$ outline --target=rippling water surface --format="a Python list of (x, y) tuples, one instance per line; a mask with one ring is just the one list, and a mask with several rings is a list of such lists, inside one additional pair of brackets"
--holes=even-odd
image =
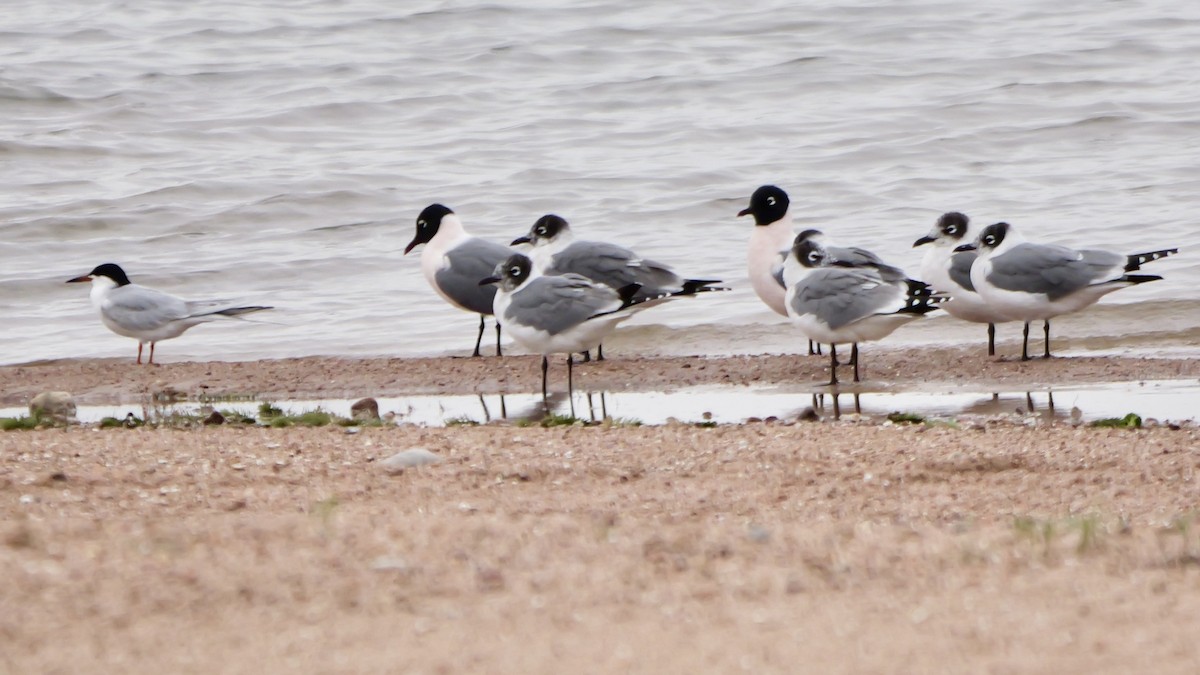
[[(726, 278), (737, 290), (646, 312), (624, 329), (619, 344), (636, 351), (758, 352), (799, 346), (792, 329), (758, 302), (745, 280), (745, 244), (752, 224), (734, 217), (757, 185), (772, 181), (790, 190), (798, 225), (821, 227), (840, 241), (868, 245), (916, 273), (921, 251), (909, 247), (945, 210), (964, 210), (980, 223), (1004, 219), (1043, 241), (1128, 250), (1179, 245), (1184, 254), (1155, 265), (1167, 280), (1110, 295), (1099, 309), (1062, 323), (1067, 338), (1189, 345), (1200, 332), (1200, 226), (1194, 216), (1200, 152), (1200, 5), (1163, 0), (1123, 3), (944, 3), (872, 4), (711, 1), (672, 5), (618, 0), (508, 3), (303, 0), (274, 2), (11, 2), (0, 25), (0, 361), (134, 354), (135, 344), (102, 328), (82, 287), (62, 283), (102, 262), (119, 262), (139, 282), (189, 297), (225, 297), (278, 306), (267, 324), (203, 326), (159, 347), (160, 359), (244, 359), (315, 354), (430, 354), (467, 351), (474, 337), (475, 318), (446, 306), (425, 286), (416, 255), (402, 256), (419, 209), (436, 200), (452, 206), (474, 233), (507, 242), (547, 211), (565, 216), (585, 236), (618, 240), (695, 276)], [(895, 341), (982, 340), (982, 329), (945, 319), (896, 334)]]

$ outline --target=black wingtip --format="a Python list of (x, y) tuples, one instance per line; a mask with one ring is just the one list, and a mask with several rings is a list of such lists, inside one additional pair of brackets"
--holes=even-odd
[(950, 298), (946, 294), (938, 291), (931, 287), (928, 283), (913, 279), (905, 279), (908, 286), (906, 306), (897, 312), (902, 313), (923, 315), (939, 308), (939, 304)]
[(723, 287), (716, 287), (712, 285), (722, 283), (720, 280), (689, 279), (684, 281), (682, 289), (677, 295), (690, 295), (703, 292), (725, 291), (731, 289)]
[(1127, 263), (1124, 269), (1126, 272), (1139, 270), (1141, 265), (1164, 258), (1170, 255), (1177, 254), (1179, 250), (1178, 248), (1170, 248), (1161, 250), (1134, 254), (1127, 256)]
[(638, 283), (632, 283), (617, 289), (617, 292), (622, 302), (622, 307), (626, 307), (633, 304), (634, 298), (638, 291), (642, 288), (642, 284)]
[(1120, 279), (1122, 281), (1134, 284), (1138, 284), (1155, 281), (1163, 279), (1163, 277), (1158, 275), (1126, 275)]

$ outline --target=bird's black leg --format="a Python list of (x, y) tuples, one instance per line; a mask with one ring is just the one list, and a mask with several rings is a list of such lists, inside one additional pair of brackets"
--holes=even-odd
[(814, 342), (810, 339), (808, 342), (808, 352), (809, 356), (817, 354)]
[(852, 344), (851, 362), (854, 369), (853, 382), (860, 382), (859, 367), (859, 349), (856, 342)]
[(602, 344), (597, 346), (597, 355), (596, 360), (601, 361), (605, 360), (602, 348)]
[(836, 352), (836, 345), (832, 342), (830, 345), (831, 367), (831, 378), (829, 384), (831, 385), (837, 385), (838, 383), (836, 371), (838, 364)]
[(501, 323), (497, 320), (495, 325), (496, 339), (496, 356), (502, 356), (501, 341)]
[(570, 409), (572, 418), (575, 418), (575, 412), (573, 394), (573, 355), (569, 353), (567, 362), (568, 368), (568, 397), (570, 404)]
[(479, 331), (472, 356), (477, 357), (481, 356), (480, 347), (483, 333), (485, 329), (485, 315), (481, 314), (480, 319)]
[(589, 363), (592, 359), (591, 360), (590, 350), (586, 350), (582, 352), (583, 358), (581, 363)]
[(1029, 361), (1028, 350), (1029, 322), (1025, 322), (1023, 329), (1022, 361)]
[(988, 356), (995, 356), (995, 323), (988, 323)]
[(542, 361), (541, 367), (542, 375), (542, 390), (544, 406), (548, 406), (547, 381), (548, 361), (548, 357), (544, 355)]
[(1044, 320), (1044, 353), (1043, 358), (1048, 360), (1051, 356), (1050, 343), (1050, 325), (1049, 320)]

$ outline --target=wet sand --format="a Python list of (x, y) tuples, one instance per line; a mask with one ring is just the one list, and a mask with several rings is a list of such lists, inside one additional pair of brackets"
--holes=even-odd
[[(172, 391), (191, 396), (256, 396), (265, 399), (345, 398), (415, 394), (520, 393), (540, 390), (540, 357), (516, 356), (502, 357), (474, 357), (342, 359), (330, 356), (243, 362), (186, 362), (137, 367), (130, 359), (61, 360), (0, 367), (0, 405), (19, 406), (43, 390), (69, 391), (82, 403), (132, 402), (155, 392)], [(1029, 360), (988, 358), (981, 350), (956, 347), (893, 349), (864, 347), (862, 357), (864, 385), (905, 389), (972, 388), (979, 391), (1082, 384), (1200, 377), (1200, 359), (1123, 356), (1076, 356)], [(664, 391), (697, 385), (783, 384), (818, 388), (829, 381), (827, 357), (787, 355), (717, 357), (615, 357), (577, 366), (576, 391)], [(566, 391), (566, 358), (551, 359), (550, 390)], [(844, 382), (850, 379), (849, 367), (838, 370)]]
[[(788, 424), (526, 427), (259, 428), (52, 430), (0, 433), (0, 629), (0, 672), (789, 672), (1192, 673), (1200, 669), (1200, 529), (1196, 528), (1200, 432), (1194, 425), (1126, 430), (1000, 419), (952, 428), (846, 420)], [(13, 406), (38, 390), (63, 389), (97, 402), (164, 390), (286, 398), (534, 390), (539, 382), (535, 358), (508, 359), (303, 359), (241, 363), (185, 363), (139, 368), (126, 361), (67, 361), (0, 368), (0, 388)], [(1105, 382), (1197, 377), (1192, 359), (1079, 358), (997, 363), (964, 350), (866, 351), (867, 376), (907, 386)], [(778, 356), (743, 358), (618, 358), (580, 368), (577, 386), (668, 389), (696, 384), (819, 383), (827, 377), (820, 358)], [(382, 459), (415, 446), (437, 453), (441, 463), (393, 475), (381, 469)]]

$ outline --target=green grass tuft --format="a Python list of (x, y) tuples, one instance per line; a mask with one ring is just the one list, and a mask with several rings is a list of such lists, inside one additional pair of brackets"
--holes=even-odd
[(36, 429), (39, 425), (39, 420), (35, 417), (23, 416), (12, 418), (0, 418), (0, 430), (7, 431)]
[(467, 416), (460, 416), (447, 419), (443, 423), (446, 427), (467, 426), (479, 426), (479, 422)]
[(264, 419), (269, 418), (279, 417), (283, 415), (283, 410), (273, 405), (269, 402), (262, 402), (258, 408), (259, 417)]
[(896, 424), (920, 424), (925, 422), (925, 417), (912, 413), (893, 412), (888, 415), (887, 419)]
[(539, 421), (539, 425), (545, 428), (564, 426), (572, 426), (578, 424), (585, 424), (585, 420), (569, 415), (565, 415), (553, 413), (543, 418)]
[(233, 410), (217, 410), (224, 418), (226, 424), (244, 425), (251, 425), (256, 424), (257, 420), (253, 417)]
[(334, 422), (335, 416), (327, 412), (320, 410), (315, 410), (297, 414), (299, 415), (289, 416), (295, 423), (302, 426), (317, 427), (326, 426)]
[(1101, 428), (1138, 428), (1142, 427), (1142, 418), (1138, 415), (1134, 413), (1130, 413), (1121, 418), (1109, 418), (1093, 421), (1089, 426)]

